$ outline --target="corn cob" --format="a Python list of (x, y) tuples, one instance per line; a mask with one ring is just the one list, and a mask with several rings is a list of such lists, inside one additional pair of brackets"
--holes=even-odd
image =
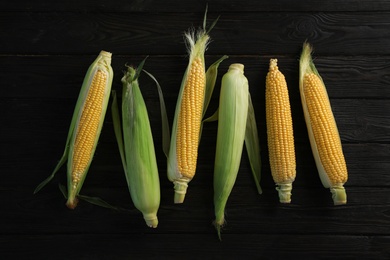
[(123, 86), (122, 103), (122, 117), (123, 129), (121, 126), (115, 92), (112, 108), (114, 126), (128, 185), (132, 201), (135, 207), (142, 213), (147, 226), (156, 228), (158, 224), (157, 214), (160, 203), (160, 187), (158, 170), (153, 139), (146, 105), (139, 87), (138, 80), (139, 73), (143, 64), (136, 70), (130, 66), (122, 79)]
[(291, 111), (288, 92), (287, 85), (284, 75), (279, 70), (277, 64), (277, 59), (270, 59), (269, 71), (266, 78), (266, 116), (268, 143), (269, 158), (272, 176), (277, 186), (277, 190), (279, 194), (280, 203), (291, 203), (291, 196), (292, 184), (295, 179), (296, 173), (296, 165), (294, 143), (293, 129)]
[(66, 205), (72, 209), (76, 207), (78, 201), (77, 197), (81, 189), (94, 155), (102, 127), (110, 94), (113, 77), (113, 72), (111, 66), (111, 53), (102, 50), (99, 55), (90, 66), (85, 76), (76, 105), (73, 115), (66, 143), (65, 150), (62, 157), (51, 175), (39, 185), (33, 193), (37, 192), (48, 183), (63, 164), (68, 160), (67, 168), (68, 188), (68, 192)]
[(302, 53), (300, 59), (300, 69), (299, 82), (301, 99), (310, 141), (313, 154), (321, 181), (325, 188), (330, 188), (334, 204), (337, 205), (346, 204), (347, 198), (344, 186), (348, 178), (347, 169), (337, 125), (334, 117), (325, 85), (316, 68), (312, 60), (312, 48), (309, 43), (304, 43)]
[(228, 72), (223, 76), (221, 86), (219, 102), (218, 117), (218, 124), (216, 150), (214, 170), (214, 203), (215, 219), (214, 224), (218, 233), (219, 239), (221, 239), (221, 228), (224, 224), (225, 220), (224, 214), (227, 201), (236, 180), (239, 169), (246, 132), (246, 128), (248, 113), (249, 92), (247, 79), (243, 74), (244, 65), (236, 63), (230, 65)]
[[(202, 118), (208, 102), (205, 98), (206, 88), (206, 80), (205, 61), (204, 54), (210, 37), (205, 28), (206, 15), (205, 14), (204, 27), (195, 34), (193, 31), (184, 33), (189, 53), (189, 62), (187, 68), (183, 77), (176, 106), (167, 165), (167, 172), (168, 178), (174, 185), (174, 203), (183, 203), (189, 182), (192, 180), (196, 172), (198, 152), (202, 122)], [(209, 30), (216, 24), (214, 23)]]

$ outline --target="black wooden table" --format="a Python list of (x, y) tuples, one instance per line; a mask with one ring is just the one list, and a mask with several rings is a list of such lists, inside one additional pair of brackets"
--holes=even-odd
[[(97, 151), (82, 190), (84, 195), (97, 196), (128, 211), (118, 211), (102, 208), (82, 201), (75, 210), (68, 210), (57, 184), (66, 184), (66, 168), (62, 168), (55, 179), (38, 194), (32, 195), (35, 186), (50, 174), (62, 154), (71, 117), (85, 72), (100, 50), (113, 52), (112, 65), (115, 73), (113, 89), (120, 90), (122, 72), (126, 63), (136, 65), (149, 54), (145, 68), (155, 76), (163, 88), (169, 119), (171, 124), (180, 83), (188, 60), (182, 34), (189, 28), (201, 26), (207, 1), (64, 1), (60, 2), (15, 0), (0, 2), (0, 43), (1, 169), (0, 259), (12, 259), (262, 259), (390, 259), (390, 99), (390, 2), (377, 0), (317, 1), (221, 1), (208, 1), (208, 22), (220, 17), (211, 34), (212, 40), (206, 53), (206, 66), (224, 55), (230, 56), (220, 66), (216, 90), (210, 104), (210, 113), (217, 107), (220, 79), (232, 62), (244, 63), (255, 110), (262, 153), (262, 195), (258, 195), (251, 176), (247, 153), (243, 153), (240, 171), (226, 209), (227, 224), (219, 242), (213, 224), (212, 180), (217, 123), (205, 124), (200, 145), (197, 173), (191, 182), (184, 205), (173, 205), (173, 188), (166, 176), (166, 159), (162, 151), (158, 96), (152, 82), (146, 77), (140, 77), (141, 88), (148, 107), (154, 136), (161, 183), (161, 206), (158, 214), (160, 223), (157, 229), (149, 229), (131, 202), (114, 135), (111, 114), (107, 114)], [(347, 185), (348, 205), (333, 206), (330, 192), (321, 185), (310, 148), (300, 100), (298, 84), (298, 61), (302, 45), (306, 39), (314, 45), (315, 63), (325, 82), (339, 129), (349, 173)], [(280, 70), (285, 74), (290, 94), (296, 146), (297, 172), (291, 205), (279, 204), (268, 162), (264, 99), (266, 75), (270, 58), (277, 58)]]

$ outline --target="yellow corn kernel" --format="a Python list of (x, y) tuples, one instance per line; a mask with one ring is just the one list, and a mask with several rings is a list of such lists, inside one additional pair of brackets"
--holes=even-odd
[(88, 92), (84, 106), (82, 111), (74, 145), (72, 172), (72, 182), (75, 189), (80, 180), (82, 175), (88, 166), (88, 164), (91, 159), (94, 147), (94, 142), (98, 133), (100, 118), (103, 111), (103, 102), (105, 93), (105, 89), (108, 78), (106, 72), (98, 69), (93, 77), (90, 88)]
[(343, 186), (347, 181), (348, 177), (347, 169), (337, 125), (332, 111), (331, 106), (325, 85), (316, 68), (311, 57), (312, 48), (308, 43), (304, 43), (300, 61), (300, 91), (302, 104), (312, 150), (320, 178), (323, 186), (330, 189), (332, 196), (335, 205), (345, 204), (347, 200), (345, 189)]
[(176, 145), (176, 149), (178, 168), (180, 172), (184, 177), (192, 179), (195, 174), (198, 154), (198, 147), (200, 128), (202, 116), (205, 85), (205, 70), (201, 58), (196, 58), (191, 65), (186, 83), (185, 84), (179, 116)]
[(275, 182), (279, 186), (275, 189), (278, 189), (280, 202), (285, 203), (291, 203), (291, 196), (292, 184), (296, 176), (296, 164), (294, 142), (292, 118), (287, 84), (284, 76), (279, 70), (277, 64), (277, 59), (270, 59), (269, 71), (266, 78), (266, 116), (268, 143), (269, 158), (272, 176)]

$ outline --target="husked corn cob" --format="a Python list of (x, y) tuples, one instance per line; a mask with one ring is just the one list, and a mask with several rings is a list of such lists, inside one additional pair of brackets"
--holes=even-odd
[[(188, 81), (188, 86), (184, 86), (186, 91), (183, 94), (183, 99), (179, 116), (180, 121), (178, 126), (179, 130), (177, 134), (177, 150), (179, 167), (183, 172), (185, 174), (190, 177), (194, 175), (196, 170), (197, 152), (196, 142), (191, 142), (189, 146), (185, 146), (183, 150), (179, 150), (187, 140), (196, 140), (200, 139), (201, 130), (199, 131), (194, 131), (194, 129), (202, 128), (202, 119), (209, 104), (216, 80), (218, 72), (218, 65), (224, 60), (229, 57), (225, 55), (212, 64), (208, 69), (204, 75), (203, 73), (204, 69), (200, 58), (195, 60), (190, 73), (191, 77)], [(204, 100), (203, 107), (200, 106), (199, 100)], [(187, 127), (193, 125), (195, 126), (187, 131)], [(196, 107), (194, 104), (194, 97), (195, 101)]]
[(113, 72), (111, 66), (111, 53), (102, 50), (96, 59), (90, 66), (85, 76), (76, 105), (73, 115), (66, 143), (64, 154), (51, 175), (38, 186), (34, 192), (37, 192), (51, 180), (62, 165), (68, 160), (67, 168), (68, 186), (68, 196), (66, 205), (70, 208), (75, 208), (77, 204), (77, 198), (86, 176), (94, 155), (102, 127), (110, 94), (113, 76)]
[[(121, 126), (115, 93), (112, 109), (114, 126), (128, 185), (132, 201), (137, 209), (142, 213), (147, 226), (156, 228), (158, 224), (157, 214), (160, 203), (160, 186), (158, 170), (153, 139), (146, 105), (139, 87), (138, 80), (139, 75), (134, 68), (129, 67), (122, 79), (123, 86), (122, 103), (122, 118), (123, 128)], [(123, 139), (122, 136), (122, 129), (123, 131)]]
[(292, 184), (296, 176), (296, 166), (294, 142), (293, 129), (291, 111), (287, 84), (284, 76), (279, 70), (277, 64), (277, 59), (270, 59), (269, 71), (266, 78), (266, 116), (268, 143), (269, 157), (272, 176), (278, 187), (276, 189), (278, 190), (280, 202), (285, 203), (291, 203), (291, 196)]
[(333, 200), (335, 205), (346, 204), (347, 198), (345, 190), (343, 186), (346, 182), (348, 178), (347, 169), (337, 125), (332, 110), (328, 95), (323, 81), (314, 65), (311, 55), (312, 51), (312, 47), (308, 43), (304, 43), (302, 53), (300, 59), (300, 91), (302, 104), (310, 141), (313, 154), (321, 181), (325, 188), (330, 188)]

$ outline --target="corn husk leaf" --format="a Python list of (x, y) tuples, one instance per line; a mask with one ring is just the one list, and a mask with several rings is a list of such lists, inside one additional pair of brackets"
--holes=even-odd
[(211, 65), (209, 67), (206, 72), (206, 86), (204, 103), (203, 110), (203, 118), (207, 110), (213, 93), (218, 74), (218, 68), (221, 62), (228, 58), (228, 57), (229, 56), (225, 55), (219, 59)]
[(215, 112), (210, 116), (207, 118), (202, 121), (204, 122), (213, 122), (218, 120), (219, 109), (217, 108)]
[[(204, 118), (205, 115), (207, 110), (214, 90), (218, 74), (218, 68), (221, 62), (228, 58), (228, 57), (229, 56), (225, 55), (219, 59), (211, 65), (209, 67), (206, 72), (206, 84), (205, 97), (202, 117)], [(207, 118), (202, 120), (199, 138), (201, 138), (203, 129), (203, 125), (205, 122), (209, 122), (216, 121), (218, 118), (218, 108), (217, 111), (211, 116)]]
[(163, 151), (166, 157), (168, 157), (169, 152), (170, 140), (170, 132), (168, 120), (164, 98), (161, 86), (153, 75), (145, 70), (143, 70), (156, 84), (156, 85), (158, 92), (160, 104), (160, 108), (162, 121), (162, 141)]
[(246, 124), (245, 143), (246, 149), (248, 156), (253, 176), (258, 193), (262, 195), (262, 190), (260, 185), (261, 175), (261, 159), (259, 139), (258, 134), (257, 125), (255, 117), (255, 114), (252, 102), (250, 92), (248, 95), (248, 116)]
[(116, 137), (119, 150), (122, 163), (125, 174), (127, 174), (127, 166), (125, 157), (124, 144), (123, 138), (122, 127), (120, 116), (120, 114), (118, 106), (117, 95), (115, 90), (113, 90), (112, 93), (112, 103), (111, 108), (114, 131)]
[[(79, 194), (78, 198), (87, 202), (94, 205), (110, 209), (117, 210), (123, 210), (123, 209), (116, 207), (107, 202), (102, 199), (98, 197), (93, 197)], [(68, 199), (68, 195), (67, 190), (65, 186), (61, 184), (59, 184), (59, 188), (65, 199)]]

